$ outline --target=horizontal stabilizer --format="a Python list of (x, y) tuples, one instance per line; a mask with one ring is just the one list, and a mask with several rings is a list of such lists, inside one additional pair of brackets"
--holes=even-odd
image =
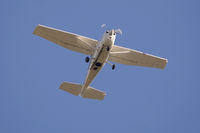
[(81, 96), (84, 98), (88, 98), (92, 99), (103, 100), (105, 95), (106, 95), (105, 92), (103, 92), (94, 88), (90, 87), (88, 87), (85, 91), (83, 95)]
[(79, 95), (81, 91), (82, 85), (73, 83), (65, 82), (64, 82), (60, 85), (60, 89), (61, 89), (70, 93), (76, 96), (78, 96)]
[(99, 100), (103, 100), (105, 95), (106, 95), (105, 92), (103, 92), (94, 88), (90, 87), (86, 88), (83, 93), (84, 94), (80, 94), (81, 92), (81, 90), (83, 86), (80, 84), (72, 83), (68, 82), (64, 82), (60, 85), (60, 89), (61, 89), (70, 93), (76, 96), (80, 95), (84, 98), (94, 99)]

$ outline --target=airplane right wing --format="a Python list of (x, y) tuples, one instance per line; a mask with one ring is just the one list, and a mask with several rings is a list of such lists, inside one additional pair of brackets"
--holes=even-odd
[(44, 38), (63, 47), (71, 50), (74, 51), (89, 55), (91, 55), (93, 51), (97, 44), (97, 40), (89, 38), (79, 35), (67, 32), (60, 30), (59, 30), (45, 26), (41, 25), (38, 25), (35, 29), (33, 33), (34, 34)]
[(148, 54), (143, 53), (138, 51), (126, 48), (115, 45), (114, 45), (112, 49), (111, 50), (108, 61), (109, 60), (115, 62), (122, 63), (120, 64), (132, 65), (139, 66), (150, 67), (164, 69), (168, 61), (169, 60), (159, 57)]

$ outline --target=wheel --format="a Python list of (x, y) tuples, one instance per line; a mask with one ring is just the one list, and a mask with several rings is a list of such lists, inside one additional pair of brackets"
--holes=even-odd
[(108, 45), (107, 50), (108, 51), (110, 51), (110, 47)]
[(90, 59), (89, 57), (86, 57), (85, 60), (86, 63), (88, 63)]
[(102, 65), (99, 61), (98, 63), (97, 61), (96, 66), (101, 66)]
[(116, 69), (115, 68), (115, 64), (112, 65), (112, 70)]

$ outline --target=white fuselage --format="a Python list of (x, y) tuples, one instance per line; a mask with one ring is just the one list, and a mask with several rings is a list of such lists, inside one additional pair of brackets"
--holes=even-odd
[(91, 56), (91, 58), (89, 66), (88, 71), (83, 87), (81, 91), (81, 95), (83, 95), (85, 90), (93, 80), (98, 73), (107, 61), (109, 56), (110, 51), (111, 51), (113, 44), (114, 46), (115, 37), (116, 39), (116, 34), (114, 30), (110, 30), (105, 32), (102, 38), (98, 43), (96, 47), (96, 48)]

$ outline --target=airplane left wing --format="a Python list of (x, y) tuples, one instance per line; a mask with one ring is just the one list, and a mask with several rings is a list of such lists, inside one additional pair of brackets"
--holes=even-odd
[(115, 45), (114, 45), (111, 50), (108, 60), (115, 62), (122, 63), (120, 64), (132, 65), (148, 67), (150, 67), (164, 69), (168, 61), (169, 60), (159, 57), (148, 54), (143, 53), (138, 51), (126, 48)]
[(35, 29), (33, 33), (34, 34), (44, 38), (65, 48), (69, 49), (73, 51), (82, 53), (87, 55), (91, 55), (93, 52), (93, 51), (97, 44), (97, 40), (89, 38), (79, 35), (67, 32), (60, 30), (59, 30), (45, 26), (41, 25), (38, 25)]

